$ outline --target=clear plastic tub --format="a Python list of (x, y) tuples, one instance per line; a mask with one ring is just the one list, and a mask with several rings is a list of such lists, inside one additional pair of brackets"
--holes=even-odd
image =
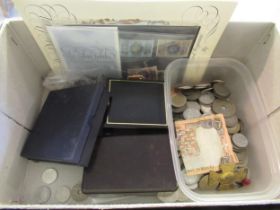
[[(192, 200), (197, 201), (215, 202), (254, 200), (262, 200), (276, 198), (280, 193), (280, 184), (279, 143), (272, 135), (271, 129), (268, 123), (268, 118), (265, 113), (263, 104), (255, 82), (246, 66), (235, 60), (221, 58), (217, 59), (211, 59), (202, 81), (211, 81), (215, 79), (220, 79), (225, 81), (232, 93), (231, 100), (236, 104), (237, 110), (237, 114), (244, 124), (245, 128), (245, 134), (249, 140), (248, 155), (248, 166), (252, 185), (235, 190), (229, 191), (201, 191), (197, 190), (193, 191), (184, 183), (184, 179), (181, 172), (174, 127), (173, 120), (171, 102), (171, 88), (182, 83), (183, 74), (187, 61), (186, 59), (178, 59), (169, 64), (165, 73), (165, 95), (168, 126), (170, 135), (171, 147), (178, 185), (184, 194)], [(201, 63), (196, 64), (200, 65)]]

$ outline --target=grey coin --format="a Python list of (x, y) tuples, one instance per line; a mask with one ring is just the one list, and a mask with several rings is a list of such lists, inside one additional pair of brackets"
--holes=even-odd
[(200, 110), (200, 106), (197, 102), (193, 101), (188, 101), (186, 104), (187, 108), (191, 108), (195, 109)]
[(78, 201), (83, 201), (87, 199), (89, 197), (86, 194), (82, 193), (81, 188), (81, 184), (77, 184), (73, 186), (71, 190), (71, 196), (73, 200)]
[(192, 86), (185, 85), (183, 86), (178, 87), (178, 89), (182, 90), (186, 90), (191, 89), (194, 87)]
[(204, 89), (209, 87), (212, 85), (209, 83), (200, 83), (202, 84), (198, 84), (194, 86), (194, 89)]
[(220, 80), (216, 79), (218, 80), (213, 80), (212, 83), (226, 83), (222, 80)]
[(177, 93), (173, 95), (172, 98), (172, 106), (177, 108), (185, 106), (185, 105), (187, 101), (186, 95), (185, 97), (184, 95), (180, 93)]
[(201, 93), (203, 93), (208, 92), (213, 90), (213, 88), (211, 87), (209, 88), (207, 88), (201, 91)]
[(231, 93), (228, 88), (223, 84), (225, 83), (215, 83), (213, 86), (214, 91), (215, 95), (219, 98), (227, 98), (229, 97)]
[(52, 168), (47, 168), (49, 169), (45, 169), (41, 176), (42, 181), (46, 184), (50, 184), (56, 181), (57, 177), (58, 177), (58, 173), (56, 169)]
[(232, 136), (232, 141), (233, 145), (237, 146), (236, 147), (244, 149), (247, 148), (248, 144), (248, 140), (244, 135), (240, 133), (237, 133)]
[(197, 118), (201, 116), (201, 114), (199, 110), (191, 108), (187, 108), (184, 112), (183, 115), (185, 119), (188, 119)]
[(214, 101), (212, 105), (212, 109), (214, 113), (219, 114), (223, 114), (225, 118), (226, 117), (230, 117), (233, 116), (236, 112), (236, 108), (234, 104), (228, 101), (217, 99), (215, 100)]
[(225, 118), (226, 126), (229, 127), (233, 127), (238, 123), (238, 119), (236, 115), (232, 115), (234, 116), (228, 117)]
[(34, 199), (36, 203), (43, 204), (48, 202), (51, 196), (51, 189), (49, 187), (45, 186), (39, 186), (41, 187), (37, 188), (34, 194)]
[(238, 123), (233, 127), (231, 127), (227, 128), (229, 134), (235, 134), (239, 132), (240, 130), (240, 124)]
[(202, 104), (200, 106), (200, 110), (201, 110), (203, 114), (209, 114), (207, 115), (212, 114), (213, 114), (211, 106)]
[(202, 94), (199, 98), (199, 102), (203, 104), (208, 105), (212, 103), (213, 103), (213, 102), (215, 99), (215, 97), (213, 93), (209, 92), (206, 92)]
[(189, 101), (194, 101), (198, 99), (200, 97), (201, 93), (199, 90), (195, 90), (191, 89), (192, 90), (186, 90), (181, 92), (188, 98)]
[(63, 203), (67, 202), (69, 199), (71, 195), (70, 189), (66, 186), (60, 186), (57, 190), (56, 189), (55, 198), (58, 202)]
[(186, 108), (187, 108), (187, 104), (183, 105), (185, 106), (179, 107), (172, 107), (172, 112), (175, 113), (183, 113)]

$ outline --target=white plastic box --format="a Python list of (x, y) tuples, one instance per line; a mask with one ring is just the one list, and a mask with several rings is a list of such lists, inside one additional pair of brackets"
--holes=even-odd
[[(155, 193), (144, 194), (108, 195), (94, 195), (83, 202), (76, 202), (70, 198), (65, 204), (58, 203), (54, 198), (56, 190), (61, 186), (71, 187), (82, 180), (82, 168), (75, 166), (29, 161), (19, 156), (22, 146), (37, 116), (47, 93), (42, 84), (43, 79), (49, 70), (49, 67), (22, 20), (6, 22), (0, 30), (0, 187), (0, 199), (1, 207), (41, 208), (133, 208), (225, 205), (238, 205), (280, 203), (277, 195), (279, 182), (276, 177), (279, 173), (280, 162), (278, 145), (280, 137), (279, 133), (280, 121), (279, 103), (280, 94), (279, 71), (280, 63), (275, 58), (279, 57), (279, 34), (272, 23), (230, 23), (217, 47), (213, 57), (229, 57), (235, 59), (234, 61), (225, 59), (214, 60), (214, 65), (220, 68), (208, 70), (207, 75), (213, 76), (214, 72), (221, 71), (217, 77), (224, 78), (233, 92), (233, 100), (237, 102), (238, 111), (244, 121), (250, 141), (249, 156), (249, 166), (252, 171), (252, 186), (240, 192), (229, 192), (231, 195), (193, 193), (182, 186), (180, 176), (177, 176), (181, 189), (189, 198), (182, 202), (172, 203), (163, 203), (157, 198)], [(52, 194), (48, 203), (40, 205), (35, 199), (36, 191), (40, 186), (44, 185), (41, 180), (41, 175), (45, 168), (56, 168), (58, 172), (57, 181), (50, 185)], [(174, 141), (174, 137), (170, 139), (173, 144), (172, 150), (174, 157), (176, 157)], [(175, 168), (178, 169), (178, 161), (174, 158)], [(168, 119), (171, 123), (170, 111), (169, 107)], [(244, 63), (246, 67), (238, 62)]]
[[(271, 135), (272, 131), (268, 124), (268, 118), (266, 117), (264, 108), (258, 91), (255, 83), (248, 69), (241, 63), (234, 59), (217, 58), (210, 60), (206, 73), (201, 81), (206, 82), (210, 82), (216, 79), (223, 80), (232, 93), (230, 99), (236, 104), (237, 110), (237, 115), (245, 125), (244, 133), (247, 137), (249, 141), (248, 154), (248, 165), (250, 177), (252, 183), (250, 186), (241, 188), (237, 190), (227, 191), (202, 191), (198, 190), (192, 191), (185, 184), (183, 176), (181, 172), (177, 146), (176, 141), (172, 114), (171, 91), (174, 87), (181, 85), (184, 69), (187, 64), (187, 59), (178, 59), (169, 64), (165, 73), (165, 88), (167, 112), (167, 118), (169, 126), (169, 132), (172, 148), (172, 152), (176, 169), (176, 174), (179, 186), (185, 195), (195, 201), (217, 201), (215, 202), (228, 201), (255, 200), (270, 199), (277, 197), (280, 192), (280, 170), (278, 162), (279, 158), (279, 142)], [(202, 63), (198, 61), (197, 66)], [(195, 66), (196, 64), (191, 64)]]

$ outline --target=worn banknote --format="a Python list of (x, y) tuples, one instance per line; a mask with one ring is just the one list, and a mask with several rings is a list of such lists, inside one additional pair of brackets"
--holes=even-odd
[(191, 175), (202, 174), (207, 173), (211, 171), (218, 171), (220, 163), (222, 158), (227, 158), (229, 163), (238, 163), (238, 159), (236, 155), (233, 151), (232, 143), (228, 134), (224, 118), (222, 114), (218, 114), (214, 115), (209, 115), (198, 118), (192, 118), (194, 119), (176, 121), (175, 124), (178, 144), (179, 150), (183, 160), (187, 175)]

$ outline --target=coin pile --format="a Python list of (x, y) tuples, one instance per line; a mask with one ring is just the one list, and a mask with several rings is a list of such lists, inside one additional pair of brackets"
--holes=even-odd
[[(239, 159), (239, 163), (235, 165), (233, 171), (229, 172), (230, 176), (234, 176), (231, 174), (238, 174), (240, 170), (246, 174), (244, 179), (248, 180), (247, 157), (248, 138), (241, 132), (244, 132), (244, 127), (241, 120), (238, 118), (236, 106), (230, 99), (231, 93), (223, 80), (214, 80), (211, 82), (203, 83), (192, 86), (187, 85), (178, 87), (172, 92), (172, 99), (173, 121), (196, 118), (207, 115), (216, 114), (223, 114), (227, 127), (228, 133), (231, 138), (233, 149)], [(208, 180), (212, 179), (214, 175), (209, 176), (209, 173), (200, 176), (190, 177), (186, 175), (183, 164), (181, 164), (182, 170), (186, 185), (191, 189), (195, 189), (198, 188), (202, 190), (226, 190), (235, 188), (237, 186), (246, 186), (247, 184), (242, 185), (242, 182), (236, 182), (230, 183), (220, 179), (222, 183), (214, 182), (209, 183)], [(220, 174), (218, 175), (223, 177), (226, 175)]]

